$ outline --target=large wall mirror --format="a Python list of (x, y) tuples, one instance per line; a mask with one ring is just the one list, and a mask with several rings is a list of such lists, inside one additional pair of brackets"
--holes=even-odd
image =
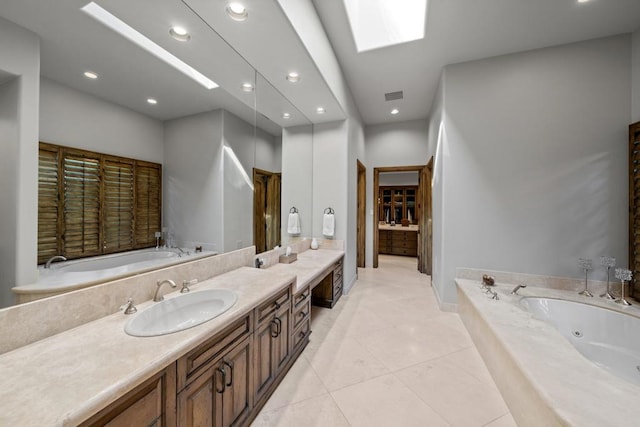
[[(280, 207), (273, 201), (279, 196), (275, 186), (287, 181), (282, 174), (282, 128), (310, 125), (307, 119), (188, 6), (178, 0), (98, 0), (94, 3), (84, 0), (63, 0), (52, 2), (37, 0), (5, 0), (0, 7), (1, 17), (35, 33), (40, 37), (40, 141), (162, 164), (162, 232), (178, 246), (190, 249), (200, 245), (205, 250), (221, 253), (253, 245), (257, 237), (260, 241), (259, 252), (279, 243)], [(186, 73), (160, 58), (164, 53), (153, 53), (157, 46), (191, 67)], [(118, 34), (113, 28), (122, 26), (122, 22), (144, 35), (141, 42), (132, 42), (132, 35)], [(215, 88), (195, 75), (194, 70), (215, 82)], [(265, 178), (269, 173), (278, 176), (279, 182)], [(1, 306), (10, 305), (5, 291)], [(256, 197), (266, 205), (255, 206)], [(256, 184), (264, 194), (256, 196)], [(189, 34), (183, 34), (176, 26), (186, 29)]]

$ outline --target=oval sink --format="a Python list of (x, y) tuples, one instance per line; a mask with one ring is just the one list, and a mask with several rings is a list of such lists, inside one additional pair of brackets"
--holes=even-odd
[(136, 315), (125, 326), (125, 331), (128, 335), (143, 337), (164, 335), (184, 330), (206, 322), (222, 314), (234, 305), (237, 300), (237, 295), (232, 291), (224, 289), (211, 289), (184, 294), (155, 304)]

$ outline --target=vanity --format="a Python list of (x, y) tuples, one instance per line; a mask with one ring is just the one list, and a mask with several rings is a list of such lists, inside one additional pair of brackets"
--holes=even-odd
[(417, 257), (417, 239), (419, 227), (416, 225), (403, 226), (399, 225), (392, 226), (387, 224), (381, 224), (378, 226), (379, 240), (379, 254), (384, 254)]
[[(336, 265), (342, 266), (344, 251), (332, 249), (302, 250), (294, 264), (273, 264), (264, 269), (240, 266), (194, 285), (191, 293), (209, 289), (230, 289), (237, 295), (237, 302), (228, 311), (205, 323), (176, 333), (150, 337), (128, 336), (123, 329), (131, 317), (117, 312), (14, 349), (0, 356), (0, 372), (4, 385), (0, 391), (0, 425), (216, 425), (248, 425), (257, 414), (309, 341), (311, 330), (311, 303), (313, 291), (329, 275), (334, 280)], [(147, 301), (137, 305), (138, 313), (157, 302)], [(225, 263), (224, 255), (210, 258), (210, 262)], [(180, 298), (180, 292), (171, 292), (165, 299)]]

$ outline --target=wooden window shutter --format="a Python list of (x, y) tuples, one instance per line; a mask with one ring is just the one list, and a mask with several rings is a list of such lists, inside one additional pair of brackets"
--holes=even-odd
[(63, 167), (64, 179), (64, 231), (63, 252), (65, 256), (72, 258), (101, 254), (100, 233), (100, 200), (101, 192), (100, 159), (98, 154), (69, 149), (64, 149)]
[(134, 161), (104, 155), (103, 166), (103, 235), (104, 253), (116, 252), (134, 249)]
[(137, 161), (135, 173), (135, 235), (136, 247), (141, 248), (155, 245), (155, 232), (161, 231), (161, 187), (162, 181), (160, 165), (141, 161)]
[(40, 144), (39, 155), (38, 196), (38, 254), (37, 252), (38, 263), (45, 263), (50, 257), (61, 254), (61, 243), (58, 237), (58, 222), (60, 210), (60, 200), (59, 195), (60, 191), (59, 156), (59, 148), (55, 146), (50, 146), (46, 144)]

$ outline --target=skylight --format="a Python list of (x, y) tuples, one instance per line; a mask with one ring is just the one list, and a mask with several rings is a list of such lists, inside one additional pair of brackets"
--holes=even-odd
[(343, 0), (345, 5), (358, 52), (362, 52), (379, 48), (408, 42), (424, 38), (426, 16), (427, 0)]
[(208, 89), (213, 89), (219, 86), (216, 83), (199, 72), (133, 28), (95, 3), (91, 2), (81, 8), (82, 10), (114, 31), (115, 31), (155, 56), (169, 64)]

